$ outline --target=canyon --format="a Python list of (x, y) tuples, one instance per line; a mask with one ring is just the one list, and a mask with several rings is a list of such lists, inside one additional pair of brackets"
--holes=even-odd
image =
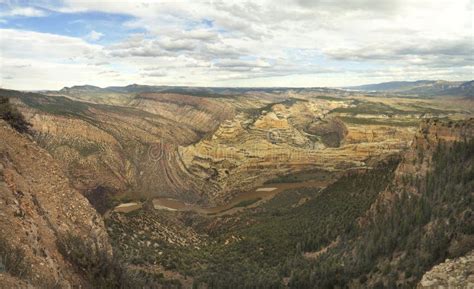
[[(459, 204), (452, 216), (460, 231), (453, 231), (444, 254), (417, 266), (424, 271), (405, 273), (401, 265), (414, 260), (404, 256), (410, 250), (404, 247), (379, 256), (371, 252), (361, 253), (359, 241), (390, 234), (369, 235), (383, 227), (376, 223), (398, 213), (399, 203), (424, 197), (430, 174), (440, 172), (438, 155), (454, 153), (442, 150), (462, 143), (461, 153), (472, 148), (474, 104), (468, 96), (430, 97), (322, 88), (289, 88), (261, 89), (164, 87), (131, 85), (123, 87), (100, 88), (91, 86), (68, 87), (57, 91), (27, 92), (0, 89), (0, 96), (8, 99), (30, 125), (27, 133), (19, 133), (4, 121), (0, 121), (0, 185), (2, 213), (2, 232), (9, 232), (1, 241), (3, 250), (15, 252), (12, 260), (22, 260), (15, 270), (0, 274), (0, 284), (21, 284), (40, 288), (99, 287), (122, 278), (127, 285), (138, 281), (151, 288), (240, 288), (238, 282), (261, 288), (304, 288), (297, 284), (318, 284), (341, 271), (335, 260), (344, 260), (355, 269), (343, 276), (349, 288), (375, 288), (395, 282), (404, 288), (434, 284), (427, 270), (446, 256), (472, 258), (472, 234), (462, 228), (470, 226), (469, 196), (457, 195), (452, 197)], [(428, 233), (438, 232), (446, 216), (435, 212), (423, 228)], [(369, 271), (352, 258), (364, 259), (371, 254), (378, 257)], [(463, 181), (447, 186), (462, 191), (473, 184), (463, 173)], [(87, 270), (99, 270), (92, 263), (99, 263), (110, 269), (90, 275)], [(460, 161), (471, 169), (471, 155), (465, 154)], [(330, 273), (318, 281), (304, 272), (318, 276), (325, 270)], [(429, 199), (434, 209), (446, 200)]]
[[(112, 98), (121, 105), (111, 105), (108, 94), (95, 98), (95, 104), (81, 97), (82, 90), (73, 87), (50, 95), (15, 93), (15, 101), (35, 130), (35, 141), (59, 161), (73, 182), (73, 186), (84, 194), (92, 197), (103, 192), (109, 195), (118, 195), (133, 199), (160, 197), (170, 197), (208, 205), (221, 204), (239, 192), (249, 190), (273, 178), (295, 172), (319, 168), (330, 171), (340, 171), (370, 167), (373, 161), (407, 147), (419, 120), (424, 117), (449, 115), (460, 117), (471, 114), (472, 105), (462, 108), (449, 102), (393, 98), (386, 100), (361, 96), (341, 97), (339, 92), (333, 92), (333, 98), (322, 97), (320, 92), (299, 94), (291, 90), (280, 92), (255, 92), (232, 96), (225, 94), (210, 97), (164, 93), (139, 92), (135, 94), (121, 94)], [(445, 109), (445, 103), (451, 103), (454, 109)], [(65, 90), (67, 94), (57, 95)]]

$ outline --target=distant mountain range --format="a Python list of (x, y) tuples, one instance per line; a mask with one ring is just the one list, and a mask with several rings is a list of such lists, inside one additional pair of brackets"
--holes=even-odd
[(103, 88), (90, 85), (81, 85), (69, 87), (65, 87), (58, 91), (47, 91), (47, 93), (75, 96), (93, 96), (97, 97), (125, 95), (129, 95), (141, 93), (164, 93), (181, 94), (197, 96), (233, 96), (241, 94), (256, 93), (269, 93), (273, 94), (290, 93), (324, 94), (331, 95), (335, 94), (340, 95), (346, 95), (360, 92), (374, 94), (412, 96), (443, 96), (474, 97), (474, 80), (468, 81), (421, 80), (416, 81), (397, 81), (346, 87), (341, 88), (309, 87), (204, 87), (182, 86), (158, 86), (133, 84), (125, 86), (111, 86)]
[(117, 93), (121, 94), (140, 93), (145, 93), (149, 92), (158, 93), (171, 93), (192, 95), (199, 96), (226, 95), (244, 94), (249, 92), (272, 93), (282, 93), (290, 91), (299, 92), (342, 92), (340, 89), (317, 87), (300, 88), (284, 87), (204, 87), (182, 86), (160, 86), (146, 85), (133, 84), (125, 86), (111, 86), (103, 88), (90, 85), (85, 85), (65, 87), (57, 92), (68, 95), (90, 93)]
[(421, 80), (417, 81), (397, 81), (357, 86), (345, 87), (344, 89), (367, 92), (388, 93), (392, 93), (406, 95), (435, 96), (459, 96), (474, 97), (474, 80), (468, 81), (459, 81), (429, 80)]

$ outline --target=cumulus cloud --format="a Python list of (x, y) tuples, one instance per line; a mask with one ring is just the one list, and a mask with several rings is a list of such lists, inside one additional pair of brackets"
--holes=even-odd
[(196, 44), (189, 40), (173, 39), (166, 39), (157, 42), (159, 46), (165, 50), (170, 51), (181, 51), (186, 50), (191, 51), (195, 49), (196, 48)]
[[(117, 73), (128, 82), (148, 82), (152, 84), (243, 85), (303, 85), (308, 86), (331, 85), (340, 86), (380, 80), (402, 79), (406, 77), (431, 78), (472, 78), (473, 52), (472, 4), (470, 0), (417, 0), (352, 0), (282, 0), (277, 3), (269, 0), (251, 1), (244, 0), (230, 1), (221, 0), (184, 2), (180, 1), (97, 1), (63, 0), (43, 7), (58, 13), (98, 12), (130, 16), (122, 28), (134, 31), (103, 45), (93, 45), (75, 37), (57, 38), (51, 34), (23, 34), (13, 28), (5, 35), (1, 45), (4, 57), (40, 59), (49, 63), (87, 64), (98, 72), (109, 71), (108, 66), (121, 67)], [(110, 32), (93, 26), (88, 27), (90, 32), (84, 39), (94, 43)], [(23, 41), (35, 39), (35, 46), (19, 51), (10, 45), (19, 39)], [(111, 73), (100, 73), (102, 81), (115, 81)], [(16, 75), (23, 75), (17, 68)]]
[(375, 0), (319, 0), (295, 0), (295, 2), (303, 7), (311, 8), (326, 9), (334, 9), (338, 11), (353, 10), (369, 10), (388, 11), (393, 10), (397, 8), (400, 1), (388, 0), (385, 1)]
[[(111, 80), (111, 78), (98, 79), (92, 76), (96, 72), (100, 71), (99, 66), (94, 66), (88, 65), (93, 63), (104, 62), (102, 50), (101, 46), (90, 44), (79, 38), (27, 31), (10, 29), (0, 29), (0, 40), (1, 46), (0, 63), (2, 63), (2, 71), (8, 71), (12, 78), (2, 81), (1, 86), (22, 89), (56, 89), (66, 85), (73, 85), (77, 83), (96, 83), (100, 82), (105, 83)], [(22, 46), (22, 50), (17, 48)]]
[(472, 66), (474, 62), (474, 47), (472, 44), (472, 39), (466, 38), (460, 39), (432, 40), (424, 40), (423, 43), (413, 42), (390, 41), (383, 43), (368, 43), (363, 46), (351, 48), (330, 48), (326, 50), (326, 54), (331, 57), (339, 60), (366, 61), (381, 61), (385, 63), (393, 63), (402, 61), (408, 65), (432, 67), (431, 68)]
[(222, 68), (229, 71), (256, 71), (267, 68), (271, 67), (271, 64), (263, 60), (257, 59), (259, 60), (249, 60), (229, 59), (222, 59), (220, 60), (213, 65), (218, 68)]
[(201, 40), (208, 42), (211, 42), (217, 40), (219, 34), (215, 31), (210, 30), (212, 29), (198, 29), (200, 28), (189, 31), (185, 31), (179, 36), (182, 38), (194, 39)]

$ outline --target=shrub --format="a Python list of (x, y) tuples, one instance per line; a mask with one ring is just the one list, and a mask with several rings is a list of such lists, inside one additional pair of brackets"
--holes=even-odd
[(58, 246), (59, 250), (64, 257), (75, 266), (76, 266), (94, 288), (109, 289), (122, 288), (164, 288), (177, 289), (181, 288), (180, 282), (173, 280), (165, 280), (162, 275), (158, 275), (150, 273), (134, 271), (127, 269), (125, 264), (121, 262), (119, 258), (109, 254), (96, 243), (88, 243), (80, 237), (69, 234), (58, 240)]
[(3, 270), (11, 275), (19, 278), (23, 278), (27, 276), (30, 271), (30, 267), (25, 262), (25, 255), (23, 250), (19, 248), (11, 246), (4, 238), (0, 238), (0, 260), (3, 266)]
[(2, 119), (9, 123), (11, 127), (21, 133), (28, 133), (31, 126), (31, 124), (27, 122), (22, 114), (14, 107), (11, 104), (8, 97), (4, 96), (0, 96), (0, 119)]

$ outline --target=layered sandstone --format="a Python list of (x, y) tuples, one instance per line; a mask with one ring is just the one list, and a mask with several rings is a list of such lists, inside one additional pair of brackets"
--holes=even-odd
[(377, 125), (361, 127), (346, 124), (331, 113), (335, 108), (347, 106), (346, 102), (331, 101), (319, 100), (293, 100), (266, 106), (262, 109), (255, 111), (241, 111), (236, 117), (221, 124), (212, 137), (204, 139), (196, 144), (179, 148), (180, 155), (188, 171), (197, 178), (202, 178), (208, 181), (209, 186), (215, 186), (221, 189), (208, 192), (215, 201), (224, 201), (240, 191), (246, 190), (276, 176), (316, 168), (334, 171), (369, 167), (372, 160), (397, 152), (406, 146), (411, 136), (411, 129)]

